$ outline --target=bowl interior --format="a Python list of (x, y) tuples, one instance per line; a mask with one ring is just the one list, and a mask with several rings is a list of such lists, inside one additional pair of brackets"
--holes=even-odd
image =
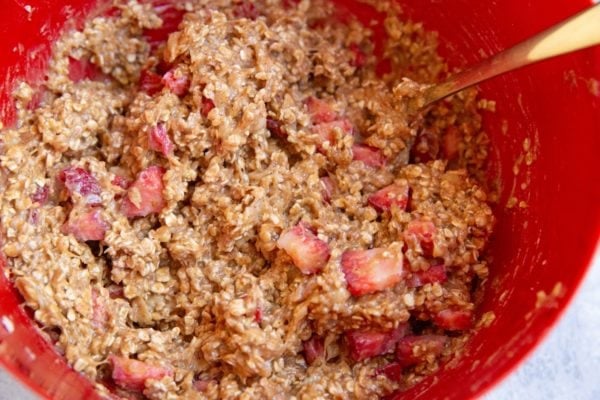
[[(595, 167), (600, 139), (600, 48), (583, 51), (542, 63), (495, 79), (482, 86), (483, 97), (497, 102), (496, 112), (484, 114), (485, 127), (492, 141), (489, 175), (501, 187), (501, 197), (495, 211), (498, 222), (489, 253), (493, 260), (480, 312), (493, 311), (496, 317), (490, 325), (477, 331), (462, 356), (401, 397), (416, 399), (463, 399), (477, 396), (509, 372), (541, 339), (567, 305), (587, 269), (597, 245), (600, 231), (600, 168)], [(440, 51), (453, 67), (469, 65), (555, 23), (591, 4), (585, 0), (556, 0), (550, 5), (544, 0), (474, 2), (470, 0), (457, 0), (442, 3), (438, 0), (401, 0), (406, 16), (423, 22), (427, 29), (439, 31)], [(49, 46), (64, 25), (81, 19), (97, 2), (90, 0), (64, 0), (61, 7), (44, 0), (28, 0), (29, 8), (9, 1), (0, 19), (0, 55), (0, 76), (6, 77), (0, 92), (0, 118), (6, 125), (15, 122), (10, 93), (16, 79), (38, 79), (45, 67)], [(87, 381), (71, 370), (41, 337), (19, 305), (19, 298), (4, 275), (0, 273), (0, 362), (39, 394), (58, 399), (98, 399)], [(365, 21), (380, 17), (366, 7), (353, 2), (338, 0)]]
[[(493, 311), (496, 317), (489, 327), (478, 330), (462, 358), (408, 393), (406, 398), (422, 399), (441, 398), (463, 399), (475, 397), (510, 372), (539, 342), (564, 310), (585, 274), (597, 247), (600, 234), (600, 169), (595, 167), (600, 141), (600, 48), (593, 48), (544, 62), (497, 78), (482, 85), (482, 96), (497, 102), (496, 112), (484, 114), (484, 126), (492, 141), (489, 171), (490, 177), (500, 182), (501, 198), (494, 211), (498, 221), (490, 250), (492, 261), (484, 298), (479, 312)], [(550, 5), (542, 0), (474, 2), (467, 0), (440, 3), (435, 0), (401, 2), (410, 18), (424, 22), (425, 27), (439, 32), (441, 52), (453, 66), (469, 65), (516, 43), (589, 6), (591, 1), (559, 0)]]

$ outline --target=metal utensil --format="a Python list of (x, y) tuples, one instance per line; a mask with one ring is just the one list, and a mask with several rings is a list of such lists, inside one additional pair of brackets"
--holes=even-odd
[(424, 90), (424, 103), (420, 102), (421, 108), (425, 106), (479, 83), (504, 73), (553, 57), (600, 44), (600, 4), (597, 4), (546, 30), (524, 41), (485, 60), (474, 66), (451, 77), (445, 82), (430, 86)]

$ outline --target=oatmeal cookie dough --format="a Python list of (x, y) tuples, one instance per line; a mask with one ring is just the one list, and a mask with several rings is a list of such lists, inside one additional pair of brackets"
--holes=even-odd
[(472, 290), (488, 273), (483, 254), (494, 222), (481, 178), (487, 144), (473, 92), (439, 104), (417, 119), (407, 117), (404, 98), (418, 95), (419, 82), (435, 82), (447, 68), (435, 51), (435, 38), (390, 7), (385, 25), (389, 38), (385, 49), (395, 72), (378, 78), (370, 31), (355, 20), (340, 23), (331, 4), (320, 1), (280, 1), (196, 0), (175, 5), (123, 2), (87, 22), (81, 31), (67, 32), (57, 43), (44, 87), (18, 86), (19, 124), (2, 132), (0, 212), (3, 250), (11, 277), (46, 335), (75, 369), (94, 381), (99, 391), (127, 398), (197, 399), (372, 399), (413, 385), (459, 351), (469, 334), (474, 316)]

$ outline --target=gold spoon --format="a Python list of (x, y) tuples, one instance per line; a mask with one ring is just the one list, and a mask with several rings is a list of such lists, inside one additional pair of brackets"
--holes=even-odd
[(419, 106), (422, 108), (432, 103), (498, 75), (553, 57), (600, 44), (600, 4), (597, 4), (546, 30), (520, 43), (489, 58), (470, 68), (451, 77), (445, 82), (427, 87), (424, 91)]

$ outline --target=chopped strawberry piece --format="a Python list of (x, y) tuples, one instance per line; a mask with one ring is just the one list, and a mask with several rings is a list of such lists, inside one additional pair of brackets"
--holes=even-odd
[(173, 63), (168, 62), (162, 58), (161, 57), (155, 67), (156, 73), (162, 76), (172, 69), (173, 69), (174, 65)]
[(393, 345), (388, 345), (388, 335), (386, 332), (374, 331), (350, 331), (345, 334), (346, 342), (348, 344), (349, 354), (352, 359), (357, 362), (382, 354), (393, 349)]
[(444, 135), (442, 139), (442, 154), (446, 160), (453, 160), (457, 158), (459, 153), (460, 134), (457, 128), (453, 126), (449, 126), (446, 130)]
[(190, 85), (190, 79), (188, 75), (178, 73), (173, 68), (163, 76), (162, 81), (165, 86), (173, 93), (178, 96), (184, 96), (188, 92)]
[(400, 324), (398, 328), (390, 331), (372, 330), (353, 330), (345, 333), (345, 338), (351, 359), (357, 362), (380, 355), (393, 351), (398, 342), (407, 332), (408, 328), (408, 324)]
[(414, 272), (411, 278), (408, 282), (408, 287), (420, 287), (426, 284), (435, 283), (444, 283), (447, 279), (446, 269), (444, 265), (431, 265), (427, 270), (423, 271)]
[(216, 382), (213, 380), (198, 379), (193, 382), (193, 386), (196, 391), (201, 392), (205, 392), (209, 387), (212, 382)]
[(395, 362), (391, 363), (377, 369), (375, 373), (378, 375), (383, 375), (392, 381), (396, 382), (401, 380), (403, 371), (405, 366), (401, 363)]
[(471, 328), (472, 324), (472, 318), (473, 316), (471, 311), (467, 310), (446, 309), (439, 312), (433, 316), (433, 322), (441, 328), (452, 331), (457, 330), (467, 330)]
[(399, 340), (396, 350), (397, 361), (404, 366), (409, 366), (418, 364), (427, 360), (428, 356), (432, 355), (435, 357), (441, 354), (448, 339), (446, 336), (438, 335), (423, 335), (419, 336), (407, 336)]
[(113, 368), (112, 373), (112, 377), (117, 385), (124, 389), (138, 391), (144, 391), (146, 380), (159, 380), (167, 376), (172, 376), (172, 371), (166, 367), (128, 358), (111, 355), (107, 358)]
[(262, 322), (263, 318), (263, 311), (261, 307), (259, 306), (257, 306), (256, 310), (255, 308), (254, 318), (255, 322), (259, 323), (260, 324)]
[(118, 175), (116, 175), (111, 182), (112, 184), (125, 190), (129, 188), (132, 182), (128, 179), (122, 176)]
[(139, 217), (143, 217), (153, 213), (159, 213), (165, 207), (166, 203), (163, 196), (164, 184), (162, 179), (165, 172), (163, 168), (156, 166), (152, 166), (140, 172), (136, 180), (129, 188), (127, 197), (123, 199), (121, 206), (121, 210), (128, 218)]
[(143, 69), (140, 74), (139, 84), (140, 90), (152, 96), (161, 91), (164, 85), (163, 81), (161, 76), (147, 69)]
[(320, 152), (323, 152), (324, 148), (324, 143), (327, 142), (333, 144), (335, 140), (335, 131), (338, 130), (344, 135), (351, 135), (353, 131), (353, 127), (351, 123), (348, 119), (342, 119), (334, 121), (322, 123), (314, 125), (312, 129), (314, 133), (318, 135), (318, 141), (317, 146)]
[(201, 110), (200, 108), (201, 114), (205, 117), (207, 117), (211, 110), (215, 108), (215, 104), (213, 100), (209, 98), (203, 97), (202, 99)]
[(122, 298), (124, 297), (124, 288), (120, 285), (114, 284), (112, 284), (107, 287), (108, 293), (109, 291), (109, 296), (111, 299)]
[(244, 18), (252, 20), (256, 20), (260, 15), (259, 11), (256, 8), (253, 2), (249, 0), (243, 0), (234, 6), (233, 12), (235, 17), (240, 18)]
[(437, 230), (434, 224), (430, 221), (429, 221), (419, 219), (409, 222), (404, 232), (405, 238), (415, 239), (419, 242), (424, 255), (427, 257), (431, 257), (433, 255), (434, 239)]
[(439, 152), (439, 138), (434, 133), (427, 129), (422, 129), (417, 135), (414, 143), (410, 151), (410, 158), (412, 163), (425, 163), (437, 159)]
[(101, 203), (101, 188), (99, 183), (91, 173), (83, 168), (70, 166), (64, 169), (59, 173), (58, 178), (65, 186), (70, 196), (76, 193), (82, 196), (85, 200), (86, 204), (91, 205), (97, 205)]
[(338, 116), (330, 105), (324, 101), (311, 96), (305, 100), (313, 125), (312, 131), (318, 136), (317, 148), (320, 152), (324, 152), (324, 143), (328, 142), (333, 145), (336, 137), (335, 134), (336, 130), (341, 132), (343, 135), (352, 134), (353, 132), (353, 124), (346, 118), (342, 118)]
[(420, 240), (429, 241), (433, 241), (434, 236), (436, 231), (435, 225), (430, 221), (418, 219), (409, 222), (406, 229), (405, 234), (411, 234), (416, 235)]
[(49, 189), (48, 185), (45, 185), (40, 187), (38, 186), (35, 191), (30, 197), (32, 201), (37, 203), (41, 205), (45, 204), (47, 202), (49, 195)]
[(67, 221), (62, 227), (62, 232), (66, 234), (71, 234), (80, 241), (92, 241), (103, 240), (106, 232), (111, 226), (105, 221), (104, 221), (101, 215), (101, 210), (97, 208), (83, 207), (84, 208), (75, 207), (70, 213)]
[(172, 2), (160, 2), (163, 4), (155, 4), (154, 8), (162, 21), (161, 27), (152, 29), (144, 29), (143, 35), (151, 46), (154, 49), (167, 40), (170, 34), (176, 31), (183, 18), (185, 11), (173, 7)]
[(409, 197), (409, 191), (410, 189), (407, 183), (395, 183), (377, 191), (368, 197), (368, 203), (380, 212), (389, 211), (394, 205), (399, 209), (405, 210), (407, 206)]
[(375, 248), (370, 250), (354, 250), (346, 251), (342, 254), (341, 261), (341, 266), (347, 282), (348, 289), (352, 295), (357, 296), (377, 292), (391, 287), (397, 284), (403, 278), (403, 257), (401, 252), (383, 248)]
[(121, 9), (117, 7), (110, 7), (104, 11), (101, 15), (107, 17), (111, 18), (112, 17), (117, 17), (121, 15)]
[(386, 161), (384, 156), (379, 149), (369, 146), (362, 144), (354, 144), (352, 147), (353, 156), (353, 160), (361, 161), (367, 166), (375, 168), (380, 168), (384, 166)]
[(282, 127), (280, 122), (276, 120), (269, 117), (267, 117), (266, 121), (266, 125), (267, 129), (273, 137), (277, 137), (281, 139), (285, 139), (287, 137), (287, 133)]
[(324, 341), (322, 337), (315, 335), (314, 334), (311, 338), (303, 342), (303, 348), (304, 356), (305, 360), (308, 365), (312, 365), (316, 361), (324, 356)]
[(172, 152), (174, 148), (174, 146), (167, 132), (166, 126), (160, 122), (159, 124), (151, 128), (149, 132), (148, 143), (150, 149), (161, 153), (166, 156)]
[(332, 122), (336, 120), (338, 116), (331, 106), (326, 102), (317, 98), (311, 96), (306, 99), (305, 103), (308, 109), (308, 113), (311, 115), (311, 119), (314, 124), (319, 124), (323, 123)]
[(99, 291), (94, 287), (91, 292), (92, 300), (92, 325), (96, 328), (101, 328), (107, 325), (109, 315), (105, 305), (103, 301), (100, 297)]
[(336, 190), (336, 186), (334, 181), (328, 176), (325, 176), (320, 178), (320, 182), (322, 187), (322, 195), (323, 199), (326, 203), (330, 203), (331, 199), (333, 195)]
[(349, 50), (353, 53), (353, 58), (351, 61), (351, 65), (357, 68), (359, 68), (363, 67), (366, 63), (366, 55), (362, 49), (357, 45), (359, 44), (352, 44), (349, 46)]
[(94, 64), (87, 58), (81, 59), (77, 59), (69, 57), (68, 62), (69, 60), (68, 75), (70, 80), (76, 83), (85, 80), (97, 80), (105, 77), (100, 68)]
[(295, 266), (299, 268), (302, 273), (307, 274), (311, 274), (319, 272), (326, 264), (330, 256), (330, 250), (328, 244), (320, 239), (303, 223), (299, 223), (298, 225), (283, 232), (277, 242), (277, 246), (288, 254)]
[(37, 208), (31, 208), (29, 209), (28, 218), (28, 222), (33, 225), (37, 225), (39, 222), (40, 210)]
[(45, 86), (40, 86), (35, 91), (28, 102), (26, 106), (26, 109), (32, 111), (38, 108), (44, 99), (47, 93), (47, 90)]

